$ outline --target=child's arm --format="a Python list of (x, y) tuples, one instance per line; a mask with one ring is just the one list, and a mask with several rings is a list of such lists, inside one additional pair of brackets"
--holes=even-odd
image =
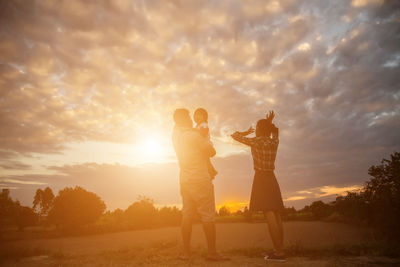
[(201, 127), (198, 129), (200, 133), (203, 137), (208, 137), (209, 132), (209, 128), (203, 127)]

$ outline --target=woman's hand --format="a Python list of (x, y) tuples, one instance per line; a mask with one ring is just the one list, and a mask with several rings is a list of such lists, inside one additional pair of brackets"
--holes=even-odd
[(247, 131), (246, 130), (246, 135), (248, 135), (254, 133), (255, 130), (254, 129), (251, 125)]
[(254, 132), (254, 129), (251, 125), (248, 130), (243, 132), (238, 132), (242, 135), (245, 136), (250, 134)]
[(269, 111), (269, 112), (266, 116), (266, 120), (270, 123), (272, 123), (273, 120), (275, 115), (274, 112), (275, 111)]

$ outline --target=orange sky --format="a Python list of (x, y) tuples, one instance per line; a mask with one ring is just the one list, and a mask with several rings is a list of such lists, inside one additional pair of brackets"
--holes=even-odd
[(175, 108), (185, 107), (192, 111), (199, 106), (208, 109), (212, 139), (217, 147), (217, 157), (213, 161), (219, 173), (215, 182), (217, 204), (237, 202), (240, 207), (248, 203), (253, 173), (249, 149), (232, 141), (229, 136), (233, 131), (246, 129), (273, 108), (276, 113), (276, 123), (280, 130), (280, 145), (278, 150), (276, 174), (287, 206), (300, 207), (317, 199), (331, 200), (338, 194), (359, 188), (368, 179), (367, 168), (400, 148), (399, 87), (400, 42), (397, 37), (400, 26), (400, 8), (395, 1), (371, 0), (339, 1), (115, 1), (14, 1), (1, 2), (0, 50), (0, 188), (11, 188), (11, 196), (30, 206), (35, 189), (49, 186), (57, 191), (67, 186), (79, 185), (100, 195), (110, 209), (125, 208), (141, 194), (153, 198), (157, 205), (175, 205), (180, 203), (177, 166), (171, 143), (172, 113)]

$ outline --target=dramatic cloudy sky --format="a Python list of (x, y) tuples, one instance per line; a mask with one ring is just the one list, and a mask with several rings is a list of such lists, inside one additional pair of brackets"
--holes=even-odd
[(10, 188), (12, 196), (30, 206), (35, 189), (49, 186), (56, 192), (64, 187), (79, 185), (100, 195), (110, 209), (125, 208), (141, 194), (153, 198), (158, 205), (179, 204), (178, 169), (170, 141), (173, 109), (184, 106), (192, 111), (197, 107), (205, 107), (209, 112), (212, 137), (217, 149), (217, 157), (213, 161), (219, 172), (215, 182), (217, 204), (238, 202), (243, 206), (248, 202), (253, 174), (249, 149), (232, 141), (229, 134), (236, 130), (244, 130), (271, 109), (276, 111), (276, 125), (281, 129), (276, 172), (287, 206), (299, 207), (316, 199), (331, 199), (337, 194), (360, 187), (368, 178), (367, 169), (400, 148), (400, 3), (395, 0), (315, 1), (311, 0), (251, 1), (150, 1), (107, 0), (99, 1), (29, 1), (0, 1), (0, 188)]

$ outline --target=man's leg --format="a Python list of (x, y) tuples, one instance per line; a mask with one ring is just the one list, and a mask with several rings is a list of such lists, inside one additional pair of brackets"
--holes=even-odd
[(215, 200), (213, 184), (210, 181), (199, 186), (198, 189), (199, 196), (198, 207), (198, 212), (201, 218), (203, 224), (203, 228), (207, 242), (208, 250), (208, 254), (207, 259), (210, 260), (219, 261), (224, 260), (228, 260), (229, 258), (223, 256), (218, 253), (216, 249), (216, 237), (215, 214)]
[(268, 226), (271, 238), (277, 255), (283, 255), (283, 238), (282, 240), (283, 234), (282, 227), (280, 227), (276, 216), (274, 212), (273, 211), (269, 211), (264, 213)]
[(183, 216), (182, 220), (181, 229), (182, 236), (183, 242), (183, 252), (184, 256), (189, 257), (191, 252), (190, 250), (190, 246), (192, 229), (192, 219), (188, 216)]
[(214, 220), (215, 218), (215, 203), (214, 188), (212, 183), (213, 182), (209, 181), (199, 185), (198, 190), (199, 197), (198, 202), (198, 212), (201, 218), (205, 235), (207, 242), (208, 249), (208, 253), (210, 256), (214, 256), (217, 254), (216, 249), (216, 229)]
[(181, 184), (182, 206), (182, 215), (181, 230), (183, 245), (183, 253), (182, 258), (186, 258), (186, 259), (190, 257), (191, 250), (190, 248), (192, 229), (193, 216), (195, 208), (195, 204), (192, 199), (190, 193), (191, 193), (190, 189), (192, 189), (186, 185), (182, 184)]
[(215, 223), (213, 222), (203, 222), (203, 229), (206, 237), (208, 248), (208, 254), (211, 256), (213, 256), (217, 254), (216, 247), (216, 230)]

